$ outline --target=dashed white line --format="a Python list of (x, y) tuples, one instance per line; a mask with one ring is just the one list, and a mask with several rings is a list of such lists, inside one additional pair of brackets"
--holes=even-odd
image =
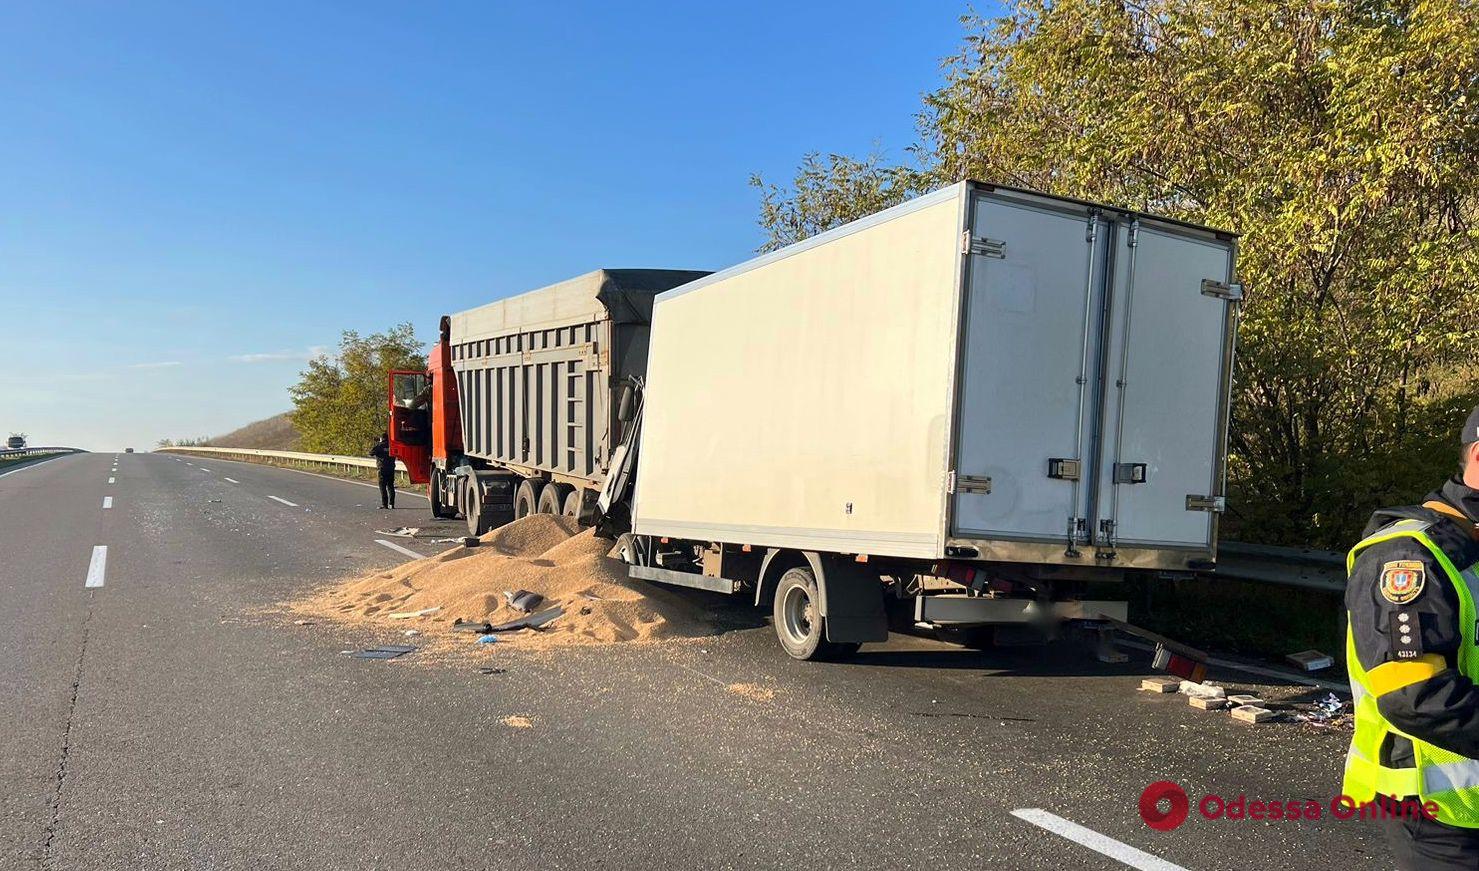
[(232, 478), (228, 477), (222, 478), (227, 482), (235, 484), (239, 484), (240, 482)]
[(113, 506), (113, 497), (109, 496), (104, 496), (102, 504), (102, 509), (111, 509)]
[(91, 588), (99, 588), (104, 586), (108, 547), (103, 545), (98, 545), (93, 548), (92, 554), (84, 587)]
[(273, 495), (268, 495), (268, 498), (290, 507), (300, 507), (295, 503)]
[(209, 472), (212, 471), (208, 469), (203, 467), (199, 467), (199, 470), (203, 472)]
[(375, 539), (376, 543), (415, 559), (422, 559), (423, 555), (390, 541), (379, 539)]
[(1035, 808), (1011, 810), (1011, 815), (1072, 841), (1133, 868), (1143, 871), (1188, 871), (1182, 866), (1177, 865), (1044, 810)]
[(109, 477), (107, 483), (110, 485), (115, 484), (117, 478), (113, 477)]

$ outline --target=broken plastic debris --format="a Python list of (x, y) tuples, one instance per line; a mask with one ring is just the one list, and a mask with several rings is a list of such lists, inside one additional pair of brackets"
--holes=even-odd
[(387, 615), (389, 619), (401, 620), (424, 616), (434, 613), (440, 610), (440, 606), (434, 606), (411, 612), (398, 612)]
[(544, 611), (492, 626), (489, 631), (494, 633), (528, 628), (535, 629), (547, 624), (563, 614), (563, 607), (556, 606)]
[(527, 613), (531, 612), (544, 601), (543, 595), (526, 590), (520, 589), (519, 590), (505, 591), (503, 595), (507, 603), (516, 610)]
[(382, 645), (382, 646), (361, 650), (351, 654), (354, 658), (371, 659), (392, 659), (416, 650), (416, 646), (400, 645)]
[(489, 633), (481, 636), (477, 639), (477, 643), (482, 644), (489, 644), (499, 642), (499, 636), (495, 634)]
[(1285, 657), (1287, 661), (1307, 672), (1317, 671), (1333, 666), (1333, 659), (1330, 655), (1311, 649), (1290, 654)]
[(454, 623), (452, 627), (453, 631), (470, 632), (474, 632), (480, 634), (486, 634), (492, 630), (491, 624), (485, 621), (466, 621), (459, 618)]
[(1179, 684), (1179, 692), (1195, 698), (1214, 699), (1221, 699), (1226, 697), (1226, 690), (1222, 687), (1205, 683), (1200, 683), (1184, 680)]
[(420, 531), (420, 527), (398, 527), (393, 530), (374, 530), (380, 534), (404, 537), (413, 537)]

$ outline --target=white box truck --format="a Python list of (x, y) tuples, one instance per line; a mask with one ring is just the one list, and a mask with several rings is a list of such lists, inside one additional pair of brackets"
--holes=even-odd
[(654, 304), (645, 380), (621, 401), (626, 436), (599, 502), (607, 528), (630, 524), (621, 549), (634, 577), (732, 592), (746, 591), (772, 609), (778, 636), (790, 655), (806, 658), (837, 654), (886, 637), (889, 616), (940, 626), (1050, 629), (1065, 619), (1124, 618), (1124, 603), (1080, 600), (1082, 585), (1140, 571), (1182, 574), (1214, 568), (1218, 512), (1222, 512), (1227, 423), (1240, 285), (1234, 283), (1235, 235), (1124, 209), (974, 182), (963, 182), (660, 294)]

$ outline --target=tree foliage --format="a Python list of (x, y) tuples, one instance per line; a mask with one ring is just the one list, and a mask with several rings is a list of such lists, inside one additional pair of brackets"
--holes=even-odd
[(291, 415), (293, 425), (301, 435), (302, 449), (309, 452), (364, 455), (388, 425), (387, 390), (388, 373), (393, 370), (425, 370), (426, 360), (412, 325), (407, 322), (383, 332), (361, 337), (356, 331), (344, 331), (336, 355), (321, 355), (309, 361), (308, 366), (290, 392), (295, 408)]
[(790, 191), (765, 186), (761, 219), (774, 244), (843, 222), (857, 213), (847, 202), (856, 190), (864, 212), (920, 190), (970, 177), (1123, 205), (1241, 232), (1239, 275), (1249, 290), (1241, 328), (1230, 464), (1234, 531), (1250, 540), (1345, 545), (1377, 503), (1410, 503), (1453, 469), (1458, 425), (1479, 394), (1473, 351), (1479, 331), (1470, 288), (1479, 287), (1479, 12), (1472, 0), (1388, 2), (1377, 0), (1019, 0), (1000, 19), (965, 18), (967, 34), (959, 52), (945, 63), (945, 83), (923, 101), (916, 170), (836, 157), (825, 166), (808, 157)]

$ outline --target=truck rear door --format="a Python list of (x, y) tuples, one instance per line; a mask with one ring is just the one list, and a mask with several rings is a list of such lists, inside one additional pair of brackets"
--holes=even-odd
[(956, 449), (950, 530), (955, 537), (1066, 542), (1071, 533), (1076, 541), (1087, 542), (1090, 492), (1085, 482), (1095, 409), (1092, 371), (1099, 361), (1099, 324), (1108, 236), (1104, 220), (1089, 206), (997, 191), (973, 193), (967, 218), (963, 347), (957, 389)]
[(1108, 550), (1118, 545), (1204, 549), (1213, 545), (1216, 512), (1221, 510), (1226, 418), (1238, 289), (1232, 286), (1235, 240), (1149, 218), (1120, 222), (1115, 228), (1109, 321), (1106, 336), (1102, 447), (1097, 477), (1095, 544)]

